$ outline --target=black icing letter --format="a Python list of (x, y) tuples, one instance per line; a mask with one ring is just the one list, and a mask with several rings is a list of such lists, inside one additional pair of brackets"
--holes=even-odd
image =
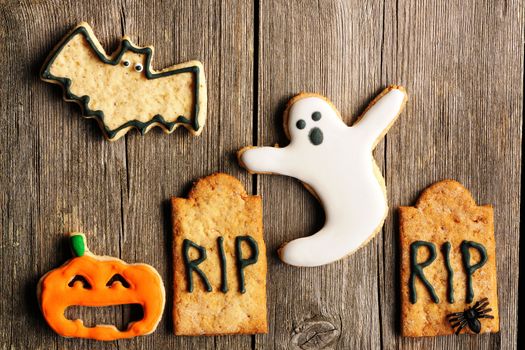
[[(246, 292), (245, 286), (244, 269), (248, 266), (256, 263), (258, 259), (258, 254), (259, 254), (257, 242), (250, 236), (246, 235), (247, 236), (240, 236), (236, 237), (235, 242), (236, 263), (238, 271), (239, 281), (239, 290), (242, 294)], [(242, 252), (241, 243), (246, 242), (250, 248), (252, 252), (251, 257), (246, 259), (242, 258)]]
[[(460, 247), (462, 255), (463, 266), (464, 266), (467, 277), (466, 280), (466, 304), (473, 302), (474, 294), (472, 284), (472, 277), (473, 273), (484, 265), (487, 261), (487, 253), (485, 247), (481, 244), (471, 241), (463, 241)], [(470, 248), (474, 248), (479, 251), (480, 257), (480, 261), (474, 265), (470, 265)]]
[[(212, 288), (206, 276), (202, 270), (197, 266), (204, 261), (207, 257), (205, 248), (196, 244), (188, 239), (183, 240), (183, 257), (186, 269), (186, 273), (188, 282), (188, 292), (192, 293), (194, 288), (193, 277), (192, 272), (195, 271), (201, 278), (203, 282), (206, 291), (211, 293)], [(194, 260), (190, 260), (189, 253), (190, 246), (197, 249), (199, 253), (199, 257)]]
[[(411, 269), (409, 281), (410, 301), (414, 305), (417, 301), (417, 295), (416, 291), (415, 284), (416, 277), (418, 277), (425, 286), (430, 294), (431, 298), (435, 303), (439, 303), (439, 299), (437, 296), (433, 287), (423, 274), (423, 269), (429, 265), (435, 260), (436, 256), (436, 249), (435, 244), (425, 241), (414, 241), (410, 246), (410, 267)], [(419, 248), (423, 246), (428, 248), (429, 253), (429, 257), (425, 262), (417, 263), (417, 253)]]
[(454, 303), (454, 298), (453, 281), (454, 273), (450, 263), (450, 259), (451, 243), (447, 241), (447, 242), (443, 243), (442, 247), (442, 251), (444, 256), (445, 262), (445, 266), (447, 270), (448, 275), (447, 284), (447, 298), (449, 303)]
[(221, 236), (217, 238), (218, 249), (221, 268), (221, 292), (225, 293), (228, 292), (227, 271), (227, 266), (226, 259), (223, 242), (224, 242), (224, 238)]

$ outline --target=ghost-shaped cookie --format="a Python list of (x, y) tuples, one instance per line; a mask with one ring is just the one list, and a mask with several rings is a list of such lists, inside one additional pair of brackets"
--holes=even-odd
[(291, 99), (284, 114), (284, 129), (291, 142), (287, 147), (245, 147), (238, 152), (239, 163), (251, 173), (271, 173), (289, 176), (299, 179), (322, 203), (325, 211), (326, 221), (323, 228), (315, 234), (286, 243), (279, 250), (279, 256), (286, 263), (297, 266), (319, 266), (336, 261), (350, 254), (368, 242), (381, 228), (387, 214), (387, 204), (385, 183), (372, 155), (372, 151), (399, 115), (407, 100), (405, 88), (398, 86), (390, 86), (371, 102), (363, 114), (353, 126), (349, 127), (344, 123), (335, 107), (324, 96), (302, 93)]

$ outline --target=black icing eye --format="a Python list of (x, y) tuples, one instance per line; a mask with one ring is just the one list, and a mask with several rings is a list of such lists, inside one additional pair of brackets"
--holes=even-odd
[(123, 66), (128, 67), (130, 66), (130, 61), (126, 60), (123, 61)]
[(84, 276), (80, 275), (75, 275), (75, 276), (68, 284), (69, 287), (73, 287), (74, 286), (76, 282), (81, 282), (84, 289), (91, 289), (91, 285), (90, 284)]
[(322, 116), (320, 112), (317, 111), (313, 113), (311, 117), (313, 121), (318, 121), (320, 120)]
[(138, 63), (134, 66), (135, 71), (140, 72), (144, 69), (143, 68), (142, 64)]
[(112, 287), (115, 282), (119, 282), (121, 283), (123, 287), (128, 288), (130, 287), (130, 285), (128, 281), (121, 275), (119, 274), (114, 274), (111, 279), (107, 282), (106, 286), (108, 287)]
[(301, 119), (296, 122), (296, 127), (301, 130), (305, 128), (306, 126), (306, 122), (302, 119)]

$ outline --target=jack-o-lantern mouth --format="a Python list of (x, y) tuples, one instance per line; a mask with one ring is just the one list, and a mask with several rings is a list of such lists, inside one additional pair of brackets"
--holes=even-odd
[(64, 315), (69, 321), (79, 324), (86, 328), (91, 328), (112, 326), (122, 332), (128, 330), (133, 323), (140, 322), (144, 317), (144, 311), (142, 305), (138, 304), (117, 304), (119, 305), (97, 306), (70, 306), (65, 310)]

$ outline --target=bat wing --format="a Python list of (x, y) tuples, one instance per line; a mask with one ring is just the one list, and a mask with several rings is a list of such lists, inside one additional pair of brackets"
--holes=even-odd
[(139, 96), (147, 96), (147, 103), (150, 109), (150, 117), (154, 116), (155, 118), (162, 119), (160, 123), (169, 133), (179, 126), (183, 126), (196, 135), (200, 134), (204, 125), (206, 117), (207, 101), (206, 81), (202, 64), (197, 61), (190, 61), (166, 69), (159, 72), (150, 71), (147, 75), (148, 79), (140, 88), (134, 92), (137, 96), (137, 100), (140, 100)]
[(41, 79), (51, 83), (61, 85), (64, 91), (64, 99), (69, 102), (76, 102), (81, 106), (85, 117), (98, 119), (99, 124), (103, 124), (103, 111), (95, 103), (97, 94), (108, 88), (109, 77), (104, 72), (111, 66), (112, 58), (108, 57), (87, 23), (82, 23), (68, 33), (54, 49), (46, 60), (41, 71)]

